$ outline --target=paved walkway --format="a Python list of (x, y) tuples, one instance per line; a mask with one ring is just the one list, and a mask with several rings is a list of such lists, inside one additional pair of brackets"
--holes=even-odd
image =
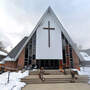
[(67, 83), (63, 84), (65, 83), (61, 84), (62, 83), (58, 84), (30, 84), (26, 85), (23, 89), (22, 87), (22, 90), (90, 90), (90, 85), (81, 83)]

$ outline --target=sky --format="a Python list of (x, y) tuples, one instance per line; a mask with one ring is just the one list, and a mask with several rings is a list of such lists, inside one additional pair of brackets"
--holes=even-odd
[(8, 50), (9, 50), (15, 46), (24, 36), (29, 36), (35, 26), (40, 18), (48, 7), (48, 6), (52, 6), (51, 7), (62, 24), (63, 26), (66, 30), (74, 42), (75, 43), (76, 43), (78, 47), (83, 47), (81, 48), (86, 49), (90, 48), (90, 0), (0, 0), (0, 41), (3, 41), (4, 44), (7, 49)]

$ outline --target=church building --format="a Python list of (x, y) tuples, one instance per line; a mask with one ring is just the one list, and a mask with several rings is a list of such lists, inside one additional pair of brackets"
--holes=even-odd
[(52, 69), (69, 68), (77, 68), (79, 66), (80, 62), (84, 60), (82, 56), (80, 55), (79, 51), (66, 31), (51, 8), (52, 7), (48, 7), (48, 8), (37, 24), (36, 26), (30, 35), (31, 36), (25, 37), (17, 44), (15, 48), (13, 48), (9, 54), (8, 54), (6, 58), (2, 59), (4, 60), (4, 66), (7, 68), (12, 68), (21, 69), (25, 67), (35, 66), (38, 69), (40, 69), (40, 67), (44, 67), (44, 69)]

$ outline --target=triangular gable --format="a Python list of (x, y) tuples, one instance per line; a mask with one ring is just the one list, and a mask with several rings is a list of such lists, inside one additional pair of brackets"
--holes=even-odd
[(29, 37), (24, 37), (16, 46), (16, 47), (11, 50), (8, 54), (6, 58), (2, 59), (5, 61), (16, 61), (16, 59), (15, 59), (18, 53), (19, 51), (20, 53), (20, 51), (28, 38)]
[(45, 18), (48, 13), (51, 13), (54, 18), (55, 19), (57, 24), (60, 28), (60, 29), (64, 35), (67, 39), (70, 44), (73, 48), (80, 60), (80, 61), (84, 61), (83, 57), (80, 55), (79, 51), (76, 46), (73, 42), (71, 38), (69, 36), (65, 29), (64, 29), (62, 25), (55, 14), (54, 13), (52, 9), (50, 8), (52, 7), (48, 7), (48, 8), (44, 14), (41, 18), (32, 32), (25, 43), (24, 44), (21, 49), (18, 53), (15, 58), (16, 61), (18, 57), (23, 49), (27, 44), (31, 38), (32, 36), (35, 32), (42, 22), (44, 18)]

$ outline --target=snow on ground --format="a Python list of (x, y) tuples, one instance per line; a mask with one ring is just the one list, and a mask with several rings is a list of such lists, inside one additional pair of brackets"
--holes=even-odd
[[(25, 83), (24, 82), (20, 82), (20, 79), (26, 77), (24, 76), (28, 76), (29, 75), (29, 71), (25, 71), (23, 74), (20, 70), (19, 72), (10, 72), (10, 78), (9, 81), (10, 79), (9, 83), (7, 83), (8, 79), (8, 74), (9, 72), (6, 72), (0, 75), (0, 90), (21, 90), (21, 88), (25, 86)], [(89, 82), (88, 82), (90, 85), (90, 67), (81, 67), (81, 70), (79, 71), (76, 69), (78, 71), (79, 75), (88, 75), (89, 79)], [(73, 70), (75, 70), (74, 68)]]
[(7, 83), (8, 79), (8, 72), (6, 72), (0, 75), (0, 90), (21, 90), (21, 87), (24, 87), (25, 83), (24, 82), (20, 82), (20, 79), (26, 76), (28, 76), (29, 72), (30, 71), (26, 71), (23, 73), (22, 74), (20, 70), (19, 72), (10, 72), (10, 77), (9, 81), (10, 79), (9, 83)]
[(90, 76), (90, 67), (82, 67), (81, 67), (79, 72), (78, 70), (79, 75), (86, 75)]
[(79, 75), (87, 75), (88, 77), (88, 82), (90, 85), (90, 67), (82, 67), (81, 66), (80, 71), (76, 69), (72, 69), (73, 71), (77, 71)]
[(86, 61), (90, 61), (90, 56), (87, 56), (89, 55), (85, 52), (80, 52), (80, 53)]
[(90, 67), (81, 67), (80, 69), (82, 70), (78, 71), (79, 75), (88, 75), (88, 84), (90, 84)]

